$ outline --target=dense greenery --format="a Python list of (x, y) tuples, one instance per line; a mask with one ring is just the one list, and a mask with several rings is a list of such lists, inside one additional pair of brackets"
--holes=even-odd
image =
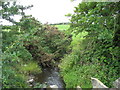
[[(2, 80), (3, 88), (21, 88), (19, 87), (25, 88), (29, 87), (29, 83), (28, 85), (27, 81), (30, 75), (33, 75), (37, 73), (41, 73), (41, 67), (49, 66), (53, 66), (55, 65), (55, 61), (57, 61), (62, 57), (65, 52), (66, 54), (66, 46), (69, 45), (69, 41), (67, 41), (67, 37), (65, 37), (64, 33), (59, 31), (56, 27), (52, 27), (48, 25), (43, 25), (33, 17), (31, 16), (29, 16), (23, 15), (20, 21), (21, 22), (14, 23), (14, 25), (10, 26), (2, 26), (2, 30), (3, 40), (2, 50), (3, 54), (2, 53), (3, 71)], [(5, 8), (8, 9), (12, 7), (10, 7)], [(4, 6), (2, 10), (6, 9), (4, 8)], [(15, 13), (11, 13), (14, 15), (15, 15)], [(4, 11), (4, 13), (6, 12), (8, 11)], [(16, 9), (18, 9), (17, 6)]]
[(70, 46), (72, 50), (73, 51), (69, 54), (64, 56), (60, 65), (59, 65), (61, 69), (61, 73), (64, 79), (67, 88), (75, 87), (79, 85), (83, 88), (91, 88), (91, 80), (90, 82), (91, 77), (93, 77), (97, 78), (103, 82), (103, 83), (109, 87), (113, 87), (112, 82), (117, 79), (120, 75), (119, 71), (120, 69), (120, 61), (119, 63), (120, 57), (120, 25), (119, 27), (120, 21), (120, 12), (119, 10), (120, 6), (120, 2), (114, 3), (107, 2), (101, 3), (93, 2), (85, 3), (83, 2), (77, 6), (75, 10), (73, 15), (71, 15), (71, 23), (69, 31), (73, 34), (72, 41)]
[[(27, 83), (26, 82), (28, 78), (28, 75), (36, 72), (41, 72), (41, 71), (37, 63), (33, 61), (31, 61), (35, 59), (33, 58), (31, 53), (25, 48), (24, 43), (25, 41), (29, 41), (32, 36), (32, 32), (31, 34), (28, 30), (29, 33), (24, 33), (23, 29), (19, 26), (15, 25), (12, 26), (3, 26), (2, 35), (3, 33), (3, 49), (2, 47), (3, 53), (3, 86), (4, 88), (8, 88), (13, 87), (11, 88), (18, 87), (27, 87)], [(31, 29), (34, 30), (36, 29)]]
[(2, 18), (9, 21), (10, 22), (12, 22), (14, 24), (18, 24), (14, 18), (15, 15), (20, 15), (24, 16), (25, 14), (24, 10), (28, 9), (32, 7), (33, 7), (33, 5), (25, 6), (21, 5), (17, 5), (16, 2), (10, 3), (12, 2), (4, 2), (0, 1), (0, 6), (2, 9), (0, 11)]
[[(56, 29), (55, 27), (52, 27), (48, 25), (46, 26), (42, 25), (32, 17), (30, 16), (26, 16), (22, 18), (19, 24), (19, 26), (17, 25), (9, 26), (3, 26), (3, 86), (4, 88), (17, 87), (28, 87), (26, 86), (28, 85), (24, 84), (27, 78), (29, 78), (24, 76), (29, 76), (30, 74), (41, 73), (40, 67), (38, 65), (39, 63), (41, 67), (55, 65), (55, 61), (57, 61), (62, 57), (65, 52), (66, 54), (66, 47), (69, 43), (69, 41), (65, 41), (68, 39), (66, 39), (64, 34)], [(9, 81), (13, 81), (12, 83)]]
[[(6, 19), (14, 24), (11, 26), (2, 26), (2, 43), (3, 41), (2, 50), (3, 74), (2, 80), (3, 88), (25, 88), (30, 87), (26, 81), (28, 80), (29, 76), (38, 73), (42, 72), (41, 68), (45, 67), (56, 66), (57, 61), (61, 60), (59, 65), (61, 74), (65, 82), (67, 88), (74, 88), (80, 86), (83, 88), (92, 88), (91, 81), (90, 82), (91, 77), (95, 77), (102, 81), (106, 85), (109, 87), (113, 87), (112, 82), (116, 80), (120, 75), (119, 71), (120, 69), (119, 63), (120, 55), (120, 28), (119, 24), (120, 24), (119, 12), (120, 4), (119, 2), (115, 3), (106, 2), (102, 3), (92, 2), (79, 4), (76, 8), (73, 15), (69, 14), (71, 17), (70, 29), (64, 31), (58, 30), (59, 26), (55, 27), (51, 25), (46, 24), (44, 25), (40, 23), (40, 22), (30, 15), (25, 15), (24, 10), (29, 8), (33, 6), (23, 7), (22, 5), (18, 5), (14, 2), (13, 4), (7, 3), (2, 3), (2, 8), (1, 10), (3, 19)], [(17, 22), (12, 18), (8, 18), (15, 15), (21, 15), (22, 18)], [(38, 82), (36, 87), (42, 87)], [(67, 26), (63, 28), (68, 28), (69, 25)]]

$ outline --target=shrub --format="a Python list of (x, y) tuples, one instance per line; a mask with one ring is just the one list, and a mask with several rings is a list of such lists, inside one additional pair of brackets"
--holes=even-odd
[[(84, 73), (83, 76), (79, 77), (80, 80), (83, 80), (88, 79), (85, 81), (90, 82), (90, 77), (86, 77), (89, 75), (92, 77), (95, 77), (102, 81), (103, 83), (109, 87), (113, 87), (112, 84), (112, 82), (116, 80), (120, 75), (119, 71), (120, 67), (119, 64), (119, 60), (120, 58), (118, 54), (120, 50), (119, 42), (120, 38), (119, 25), (119, 14), (118, 14), (120, 6), (119, 3), (112, 3), (108, 2), (100, 3), (94, 2), (96, 3), (89, 2), (87, 3), (83, 2), (76, 7), (73, 15), (71, 15), (71, 25), (69, 31), (71, 33), (75, 36), (73, 36), (73, 40), (71, 43), (72, 53), (69, 53), (71, 54), (65, 56), (62, 60), (62, 62), (60, 65), (62, 75), (66, 83), (67, 87), (76, 87), (78, 78), (77, 76), (79, 72), (79, 75), (81, 75), (83, 70)], [(80, 82), (84, 82), (80, 84), (80, 85), (85, 88), (87, 87), (90, 88), (91, 86), (87, 85), (89, 84), (82, 81)], [(87, 32), (87, 33), (84, 37), (84, 39), (80, 38), (82, 32)], [(72, 84), (73, 81), (72, 78), (73, 78), (75, 82), (76, 83)], [(80, 71), (75, 71), (76, 69), (79, 70), (80, 67)], [(72, 56), (76, 56), (77, 57), (77, 61), (75, 57)], [(92, 71), (95, 73), (92, 74), (89, 72), (93, 72)], [(114, 6), (114, 8), (110, 7), (113, 6)], [(75, 66), (79, 66), (79, 68), (77, 67)], [(85, 73), (88, 71), (89, 73)], [(97, 71), (96, 70), (98, 71), (96, 72), (93, 71)], [(67, 79), (68, 77), (69, 79), (69, 80)], [(94, 67), (93, 69), (91, 68)], [(72, 70), (73, 68), (73, 72)], [(70, 78), (71, 76), (71, 80)]]

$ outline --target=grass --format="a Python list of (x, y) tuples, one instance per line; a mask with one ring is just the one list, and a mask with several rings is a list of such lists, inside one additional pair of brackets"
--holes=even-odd
[(37, 63), (38, 62), (33, 61), (29, 61), (29, 63), (25, 64), (21, 67), (21, 71), (23, 71), (25, 73), (33, 73), (31, 74), (41, 73), (41, 70)]
[(55, 27), (56, 27), (60, 30), (66, 30), (71, 26), (69, 25), (55, 25)]

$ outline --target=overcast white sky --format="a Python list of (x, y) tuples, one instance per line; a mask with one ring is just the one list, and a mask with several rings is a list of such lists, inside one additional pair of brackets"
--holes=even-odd
[(19, 0), (21, 4), (26, 5), (28, 5), (33, 4), (34, 6), (32, 9), (27, 11), (28, 14), (31, 14), (35, 17), (40, 21), (43, 23), (49, 22), (50, 23), (64, 22), (68, 22), (69, 21), (67, 17), (64, 16), (68, 13), (73, 13), (74, 7), (78, 5), (79, 2), (81, 2), (81, 0), (79, 0), (72, 2), (69, 0)]
[[(33, 7), (32, 6), (31, 10), (27, 10), (26, 13), (29, 14), (30, 14), (40, 21), (42, 23), (47, 23), (45, 22), (51, 23), (66, 22), (70, 21), (69, 20), (69, 18), (64, 16), (69, 13), (73, 13), (74, 7), (78, 5), (81, 1), (82, 0), (77, 0), (73, 2), (72, 2), (69, 0), (17, 0), (20, 4), (25, 5), (31, 5), (32, 3)], [(18, 18), (17, 16), (16, 18)]]

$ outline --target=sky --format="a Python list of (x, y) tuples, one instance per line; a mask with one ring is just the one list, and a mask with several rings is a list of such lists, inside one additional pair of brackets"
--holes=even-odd
[(51, 23), (66, 22), (70, 21), (68, 19), (70, 18), (64, 16), (69, 13), (73, 13), (74, 9), (74, 7), (78, 5), (81, 0), (77, 0), (73, 2), (72, 2), (69, 0), (19, 0), (21, 4), (26, 5), (34, 4), (32, 5), (35, 6), (26, 12), (27, 14), (31, 14), (36, 18), (43, 23), (47, 23), (45, 22)]
[[(70, 13), (74, 13), (74, 7), (78, 5), (81, 1), (82, 0), (76, 0), (72, 2), (70, 1), (72, 0), (17, 0), (18, 3), (24, 5), (33, 5), (33, 6), (30, 10), (26, 10), (26, 14), (28, 15), (32, 15), (34, 17), (42, 23), (46, 23), (47, 22), (51, 24), (52, 23), (68, 22), (69, 22), (69, 18), (65, 16), (66, 14)], [(15, 16), (15, 19), (18, 21), (20, 18), (21, 17)]]

